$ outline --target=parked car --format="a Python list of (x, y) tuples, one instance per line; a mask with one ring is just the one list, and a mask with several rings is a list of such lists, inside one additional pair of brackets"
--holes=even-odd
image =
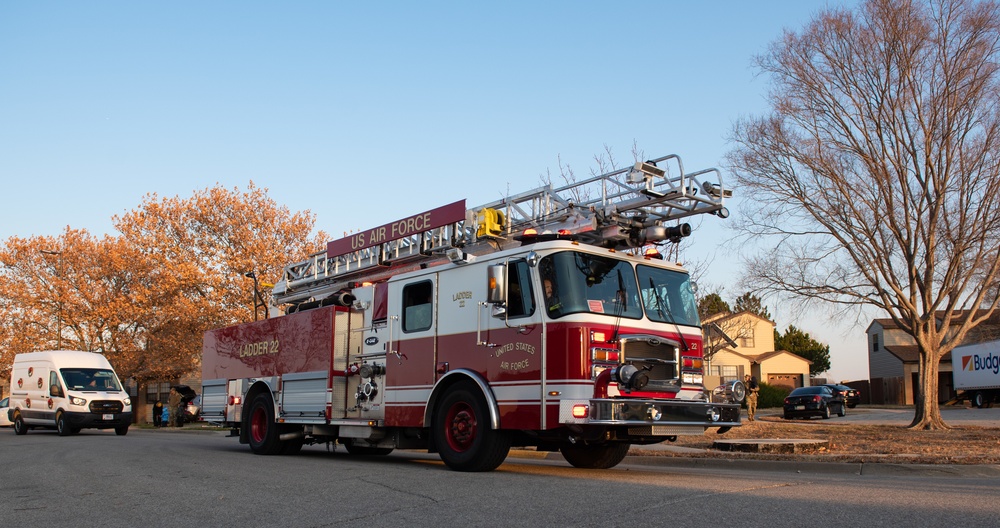
[(188, 407), (191, 402), (198, 398), (198, 394), (187, 385), (176, 385), (171, 388), (176, 389), (181, 395), (182, 398), (180, 406), (181, 413), (178, 416), (178, 425), (182, 425), (187, 422), (194, 421), (188, 417)]
[(858, 390), (842, 384), (826, 384), (825, 386), (830, 388), (835, 394), (838, 394), (844, 398), (848, 408), (855, 408), (860, 402), (860, 391)]
[(846, 416), (846, 403), (842, 396), (835, 394), (828, 386), (818, 385), (820, 386), (801, 387), (794, 389), (784, 401), (783, 419), (791, 419), (797, 417), (803, 417), (820, 416), (825, 419), (829, 419), (834, 411), (839, 416)]
[(5, 427), (12, 426), (12, 421), (8, 418), (9, 402), (9, 398), (3, 398), (0, 402), (0, 427)]
[(187, 403), (184, 409), (184, 422), (195, 422), (200, 420), (201, 395), (198, 395)]

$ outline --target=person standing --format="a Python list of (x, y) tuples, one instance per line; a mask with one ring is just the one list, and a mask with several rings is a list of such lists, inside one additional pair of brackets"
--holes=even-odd
[(752, 422), (754, 421), (757, 407), (757, 401), (759, 390), (759, 386), (755, 377), (751, 377), (750, 375), (745, 375), (745, 382), (747, 391), (747, 395), (746, 399), (747, 403), (747, 407), (748, 421)]
[(170, 391), (168, 402), (168, 417), (169, 415), (168, 423), (169, 427), (178, 427), (178, 414), (182, 398), (181, 394), (173, 386)]
[(152, 419), (154, 427), (161, 427), (162, 425), (163, 404), (160, 399), (156, 399), (153, 405), (152, 414)]

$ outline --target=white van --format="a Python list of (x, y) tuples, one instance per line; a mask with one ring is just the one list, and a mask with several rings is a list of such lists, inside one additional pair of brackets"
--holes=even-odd
[(99, 353), (72, 351), (43, 351), (17, 354), (12, 367), (8, 417), (13, 423), (15, 434), (22, 435), (35, 427), (54, 428), (63, 436), (74, 434), (84, 428), (114, 429), (117, 435), (126, 435), (132, 420), (131, 401), (107, 359)]

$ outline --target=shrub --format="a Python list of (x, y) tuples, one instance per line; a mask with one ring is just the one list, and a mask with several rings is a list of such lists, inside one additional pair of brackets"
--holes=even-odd
[(760, 383), (760, 390), (758, 394), (758, 408), (769, 408), (782, 407), (784, 403), (784, 399), (789, 395), (791, 389), (783, 385), (773, 386), (766, 383)]

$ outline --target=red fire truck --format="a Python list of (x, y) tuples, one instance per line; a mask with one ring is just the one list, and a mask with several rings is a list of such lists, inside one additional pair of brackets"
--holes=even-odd
[(723, 431), (740, 424), (740, 406), (745, 389), (738, 381), (708, 390), (703, 384), (702, 336), (692, 280), (681, 266), (663, 260), (655, 248), (690, 234), (690, 226), (677, 220), (705, 213), (728, 217), (723, 200), (731, 195), (716, 168), (685, 174), (679, 157), (671, 155), (558, 188), (547, 186), (480, 207), (466, 208), (463, 200), (336, 240), (308, 260), (288, 265), (272, 293), (271, 318), (207, 332), (203, 352), (203, 417), (227, 425), (256, 454), (294, 454), (305, 444), (338, 442), (351, 454), (382, 455), (398, 448), (435, 451), (450, 468), (461, 471), (489, 471), (501, 465), (513, 445), (560, 451), (571, 465), (586, 468), (611, 468), (624, 459), (631, 445), (657, 443), (717, 426)]

